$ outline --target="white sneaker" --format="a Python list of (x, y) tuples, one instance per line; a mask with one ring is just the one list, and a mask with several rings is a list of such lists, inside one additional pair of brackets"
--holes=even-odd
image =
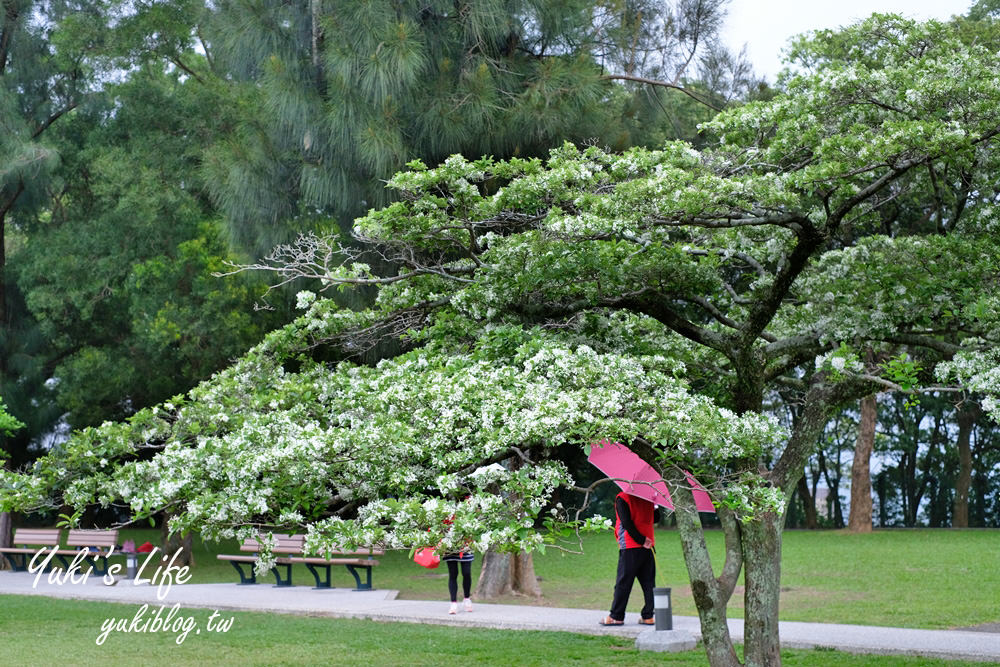
[(464, 611), (468, 612), (472, 612), (473, 610), (472, 603), (470, 598), (464, 598)]
[(449, 609), (448, 613), (449, 615), (453, 615), (457, 614), (458, 608), (458, 607), (456, 602), (452, 602)]

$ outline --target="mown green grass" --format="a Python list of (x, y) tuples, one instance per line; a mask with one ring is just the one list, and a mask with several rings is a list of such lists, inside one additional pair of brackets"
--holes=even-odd
[[(878, 625), (920, 628), (955, 628), (1000, 621), (1000, 530), (920, 530), (881, 530), (864, 536), (840, 531), (787, 531), (783, 540), (781, 620)], [(583, 537), (584, 556), (551, 549), (535, 558), (536, 574), (541, 578), (542, 600), (511, 596), (501, 602), (559, 607), (603, 609), (609, 607), (617, 559), (617, 548), (610, 534)], [(400, 599), (446, 599), (445, 569), (427, 570), (412, 564), (406, 552), (389, 552), (374, 571), (373, 582), (377, 588), (400, 590)], [(673, 587), (675, 614), (695, 615), (676, 530), (657, 531), (657, 585)], [(205, 543), (196, 538), (192, 583), (237, 582), (237, 575), (230, 565), (216, 559), (218, 553), (238, 553), (236, 543)], [(723, 552), (723, 535), (717, 531), (707, 532), (708, 545), (719, 568)], [(122, 531), (122, 539), (158, 542), (158, 530)], [(334, 568), (334, 586), (347, 587), (355, 584), (345, 568)], [(311, 586), (312, 578), (304, 568), (293, 569), (293, 583)], [(734, 616), (740, 613), (742, 597), (739, 589), (729, 605)], [(639, 611), (641, 596), (636, 588), (628, 611)], [(479, 560), (472, 573), (478, 577)]]
[[(552, 632), (506, 631), (256, 613), (223, 612), (223, 618), (235, 618), (229, 632), (209, 634), (205, 628), (209, 609), (180, 610), (179, 615), (196, 619), (202, 634), (191, 632), (179, 646), (176, 633), (111, 633), (100, 647), (96, 643), (103, 622), (110, 618), (132, 618), (139, 606), (0, 595), (0, 660), (4, 664), (129, 664), (152, 665), (387, 665), (635, 665), (664, 664), (693, 667), (707, 664), (701, 649), (679, 654), (658, 654), (637, 651), (631, 639)], [(785, 666), (863, 667), (959, 666), (975, 664), (906, 657), (858, 656), (826, 650), (798, 650), (782, 652)]]

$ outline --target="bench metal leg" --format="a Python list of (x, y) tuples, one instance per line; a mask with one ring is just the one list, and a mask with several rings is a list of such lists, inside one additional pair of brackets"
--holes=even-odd
[(316, 584), (315, 589), (327, 589), (331, 588), (331, 565), (322, 566), (318, 566), (325, 569), (325, 580), (321, 580), (316, 564), (306, 563), (306, 567), (313, 574)]
[[(93, 568), (93, 573), (98, 576), (102, 577), (108, 574), (108, 568), (109, 566), (107, 556), (89, 557), (84, 558), (84, 561)], [(103, 563), (99, 565), (97, 562), (98, 560)]]
[[(274, 576), (276, 580), (276, 583), (275, 587), (292, 587), (291, 568), (291, 563), (282, 565), (277, 563), (272, 569), (271, 572)], [(282, 579), (278, 569), (282, 567), (286, 568), (284, 580)]]
[[(252, 563), (242, 563), (235, 561), (227, 561), (236, 569), (240, 576), (241, 581), (236, 585), (243, 585), (256, 584), (254, 568)], [(249, 575), (245, 574), (242, 568), (243, 565), (248, 565)]]
[[(10, 565), (12, 571), (17, 572), (24, 572), (28, 571), (27, 562), (27, 554), (15, 554), (3, 553), (4, 557)], [(16, 560), (19, 556), (20, 563)]]
[[(371, 566), (358, 566), (347, 564), (345, 566), (355, 578), (357, 585), (356, 591), (373, 590), (371, 582)], [(366, 570), (366, 581), (363, 583), (357, 571), (357, 567)]]

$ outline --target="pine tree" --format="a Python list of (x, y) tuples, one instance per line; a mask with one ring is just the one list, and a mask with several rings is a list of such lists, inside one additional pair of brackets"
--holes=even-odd
[[(44, 197), (46, 177), (56, 162), (55, 152), (43, 144), (44, 132), (61, 116), (78, 104), (77, 75), (63, 58), (54, 57), (46, 40), (46, 24), (56, 9), (26, 0), (2, 0), (0, 22), (0, 347), (8, 340), (11, 322), (7, 304), (9, 287), (6, 276), (7, 240), (9, 228), (18, 212), (35, 206)], [(8, 354), (0, 354), (0, 390), (2, 390)]]
[[(683, 1), (672, 4), (626, 0), (547, 2), (543, 0), (403, 1), (372, 0), (342, 3), (319, 0), (227, 0), (218, 4), (207, 29), (216, 61), (245, 86), (250, 100), (241, 130), (208, 152), (204, 168), (214, 197), (231, 222), (236, 240), (259, 252), (297, 232), (336, 218), (348, 230), (354, 217), (387, 201), (383, 181), (411, 158), (437, 163), (453, 153), (502, 157), (540, 155), (564, 140), (621, 148), (657, 144), (671, 136), (690, 136), (696, 123), (726, 100), (687, 84), (706, 64), (716, 87), (734, 90), (747, 80), (745, 68), (726, 79), (726, 66), (738, 61), (720, 56), (716, 36), (725, 2)], [(684, 88), (698, 103), (679, 93)]]

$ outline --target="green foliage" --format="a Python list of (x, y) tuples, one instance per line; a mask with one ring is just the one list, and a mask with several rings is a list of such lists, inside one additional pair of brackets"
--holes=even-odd
[(24, 424), (6, 412), (6, 407), (0, 399), (0, 436), (8, 436), (18, 429), (23, 428)]
[[(976, 167), (975, 154), (992, 143), (998, 108), (970, 97), (998, 56), (952, 37), (945, 25), (907, 25), (932, 45), (915, 56), (904, 43), (866, 45), (880, 54), (879, 69), (857, 65), (850, 77), (834, 62), (790, 82), (788, 94), (722, 114), (709, 125), (724, 141), (702, 153), (680, 142), (617, 154), (565, 144), (544, 160), (451, 157), (434, 169), (419, 160), (389, 181), (399, 200), (356, 221), (356, 235), (404, 264), (399, 274), (383, 277), (361, 261), (346, 267), (308, 243), (284, 252), (303, 261), (281, 268), (283, 277), (320, 265), (325, 285), (375, 285), (379, 293), (373, 308), (353, 313), (308, 293), (299, 297), (307, 312), (180, 402), (77, 436), (35, 481), (26, 480), (18, 502), (31, 502), (50, 485), (77, 505), (125, 497), (139, 515), (181, 498), (188, 504), (173, 526), (230, 534), (232, 525), (300, 525), (309, 528), (314, 548), (336, 541), (414, 546), (441, 516), (459, 513), (451, 539), (520, 547), (538, 546), (517, 524), (535, 519), (555, 486), (567, 483), (565, 471), (539, 460), (522, 472), (478, 466), (514, 444), (540, 452), (565, 444), (585, 444), (602, 437), (644, 443), (651, 463), (690, 466), (745, 523), (780, 509), (792, 479), (763, 476), (757, 463), (767, 454), (782, 455), (784, 435), (764, 413), (763, 392), (787, 384), (824, 415), (849, 397), (869, 392), (878, 372), (913, 389), (926, 379), (910, 356), (865, 369), (851, 347), (889, 344), (902, 336), (941, 348), (928, 326), (947, 311), (964, 330), (994, 333), (962, 308), (997, 277), (997, 244), (973, 222), (990, 201), (970, 201), (949, 235), (865, 236), (853, 244), (848, 222), (869, 219), (890, 185), (926, 183), (926, 162), (954, 164), (985, 180), (993, 173)], [(378, 341), (383, 325), (419, 348), (370, 368), (339, 360)], [(912, 112), (852, 101), (875, 78), (911, 89)], [(933, 75), (943, 54), (959, 54), (965, 65), (931, 118), (919, 104), (942, 85)], [(164, 307), (149, 322), (149, 339), (166, 342), (183, 331)], [(159, 457), (103, 472), (106, 463), (145, 447), (163, 448)], [(873, 26), (897, 26), (897, 18), (875, 17), (844, 33), (868, 41)], [(356, 519), (337, 514), (315, 521), (316, 510), (363, 501)], [(213, 470), (223, 460), (243, 472), (222, 485)], [(334, 349), (331, 365), (310, 358), (309, 351), (326, 343)], [(493, 483), (522, 501), (496, 508)], [(467, 493), (476, 512), (462, 512), (449, 498)], [(865, 151), (841, 150), (858, 136), (865, 137)], [(154, 262), (136, 276), (167, 274)], [(690, 362), (697, 385), (681, 381)], [(242, 499), (220, 512), (218, 498)], [(364, 452), (344, 464), (343, 451)]]
[[(94, 645), (93, 618), (133, 618), (136, 607), (119, 604), (47, 599), (36, 596), (3, 596), (0, 600), (11, 615), (9, 629), (0, 646), (17, 663), (48, 663), (68, 654), (90, 661), (108, 660), (127, 661), (138, 652), (170, 654), (171, 663), (184, 666), (206, 664), (220, 665), (319, 664), (336, 660), (335, 656), (349, 655), (352, 662), (425, 665), (461, 662), (500, 666), (514, 663), (534, 667), (556, 663), (634, 665), (649, 665), (649, 653), (636, 650), (632, 638), (550, 632), (503, 630), (403, 623), (382, 623), (368, 620), (319, 618), (274, 613), (224, 612), (224, 618), (235, 618), (230, 632), (189, 637), (179, 646), (174, 633), (111, 634), (103, 646)], [(856, 655), (823, 649), (781, 650), (782, 663), (791, 666), (822, 664), (826, 667), (907, 667), (915, 663), (911, 656)], [(658, 656), (658, 662), (679, 667), (702, 667), (706, 661), (701, 650)], [(981, 664), (920, 658), (920, 667), (974, 667)], [(44, 642), (23, 641), (43, 623), (52, 629), (52, 636)], [(203, 626), (210, 610), (181, 608), (177, 616), (193, 617)], [(438, 591), (443, 583), (434, 578)]]
[(684, 58), (686, 46), (699, 55), (715, 36), (722, 2), (698, 2), (701, 43), (691, 44), (691, 26), (673, 21), (659, 2), (559, 2), (489, 0), (458, 5), (448, 2), (275, 3), (232, 0), (220, 3), (206, 24), (217, 61), (248, 84), (243, 90), (247, 100), (239, 131), (209, 149), (204, 166), (207, 184), (242, 246), (263, 249), (328, 217), (338, 217), (346, 231), (352, 218), (391, 199), (381, 182), (415, 156), (434, 164), (457, 152), (469, 155), (534, 156), (565, 140), (605, 144), (620, 149), (639, 144), (655, 144), (674, 136), (695, 137), (697, 122), (708, 119), (708, 109), (676, 91), (621, 85), (604, 77), (607, 70), (671, 78), (670, 63)]
[[(210, 374), (259, 339), (266, 322), (247, 313), (254, 298), (254, 283), (238, 278), (212, 278), (232, 258), (224, 244), (197, 177), (198, 143), (216, 135), (226, 122), (226, 114), (205, 115), (204, 108), (220, 101), (216, 91), (151, 66), (135, 73), (127, 82), (106, 89), (106, 95), (52, 131), (64, 148), (63, 183), (51, 215), (33, 221), (25, 245), (10, 259), (28, 308), (48, 342), (56, 397), (72, 425), (80, 426), (123, 417), (142, 406), (165, 399)], [(86, 172), (87, 179), (73, 177)]]
[[(682, 471), (691, 470), (712, 492), (729, 539), (739, 545), (747, 572), (747, 611), (777, 621), (776, 562), (783, 504), (832, 411), (895, 380), (924, 390), (936, 372), (997, 396), (995, 357), (1000, 334), (987, 306), (1000, 279), (993, 198), (1000, 109), (997, 51), (968, 41), (956, 26), (878, 15), (833, 35), (821, 34), (797, 48), (817, 55), (780, 95), (721, 113), (703, 127), (719, 140), (701, 151), (681, 141), (619, 153), (565, 143), (543, 159), (450, 156), (435, 168), (408, 144), (407, 114), (427, 109), (405, 93), (416, 69), (434, 67), (441, 86), (506, 75), (483, 57), (502, 53), (509, 28), (491, 2), (438, 27), (461, 33), (462, 53), (438, 53), (457, 42), (419, 37), (411, 14), (389, 15), (381, 2), (341, 5), (326, 18), (352, 27), (349, 38), (310, 53), (300, 38), (314, 22), (295, 7), (281, 5), (279, 29), (251, 34), (259, 22), (231, 35), (260, 57), (246, 61), (246, 77), (259, 82), (264, 120), (281, 119), (274, 132), (244, 126), (252, 150), (271, 157), (249, 171), (228, 172), (226, 156), (214, 156), (205, 173), (283, 187), (266, 212), (322, 215), (320, 200), (305, 214), (295, 155), (303, 150), (323, 165), (361, 165), (369, 175), (409, 159), (412, 167), (387, 181), (393, 202), (355, 221), (354, 238), (395, 267), (387, 273), (358, 253), (345, 264), (336, 240), (305, 236), (273, 255), (280, 278), (317, 277), (323, 287), (369, 287), (378, 293), (371, 307), (353, 312), (308, 292), (298, 298), (306, 312), (185, 396), (76, 435), (27, 474), (0, 472), (0, 505), (11, 508), (125, 502), (139, 519), (170, 505), (172, 530), (202, 529), (208, 538), (250, 536), (259, 530), (305, 530), (310, 551), (372, 543), (399, 550), (434, 543), (515, 550), (546, 545), (536, 528), (558, 487), (573, 484), (555, 452), (608, 438), (629, 443), (664, 476), (678, 510), (691, 577), (706, 588), (701, 611), (725, 607), (737, 574), (713, 571)], [(584, 126), (553, 92), (582, 61), (562, 52), (529, 65), (520, 105), (540, 115), (542, 131), (528, 142), (545, 135), (549, 106)], [(147, 309), (151, 341), (175, 341), (186, 318), (164, 303)], [(932, 229), (907, 214), (883, 219), (885, 208), (927, 197)], [(769, 400), (797, 406), (799, 416), (787, 433), (768, 412)], [(135, 280), (182, 274), (145, 258)], [(375, 366), (355, 359), (392, 342), (398, 348)], [(880, 366), (862, 362), (855, 351), (869, 349), (896, 360)], [(328, 135), (298, 122), (327, 114)], [(746, 650), (762, 651), (777, 638), (760, 636)], [(330, 89), (297, 85), (320, 73)], [(274, 560), (265, 543), (257, 567), (266, 570)], [(847, 56), (830, 57), (830, 49), (847, 45)], [(493, 132), (481, 141), (504, 141), (505, 132)], [(546, 527), (558, 535), (560, 516)]]

